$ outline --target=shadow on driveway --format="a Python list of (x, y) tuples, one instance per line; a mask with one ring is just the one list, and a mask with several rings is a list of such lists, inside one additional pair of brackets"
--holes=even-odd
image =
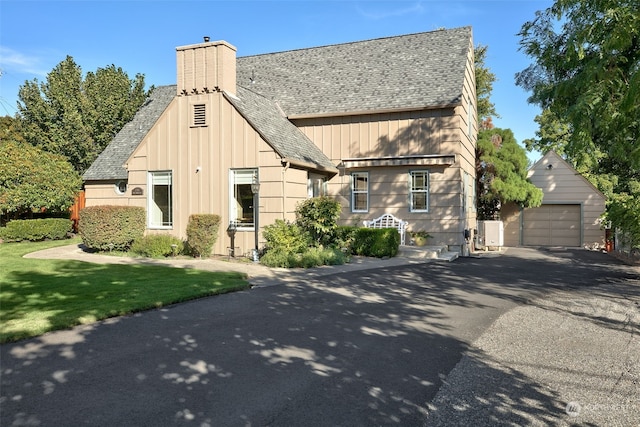
[[(464, 354), (477, 374), (470, 382), (506, 377), (504, 369), (493, 364), (487, 354), (471, 345), (501, 314), (514, 307), (558, 289), (580, 290), (613, 283), (638, 297), (638, 286), (625, 288), (627, 280), (638, 280), (633, 271), (605, 255), (582, 252), (560, 254), (519, 248), (496, 258), (463, 258), (453, 263), (429, 263), (344, 273), (214, 297), (59, 332), (1, 347), (2, 373), (0, 425), (70, 425), (84, 423), (95, 426), (132, 425), (250, 425), (254, 426), (327, 425), (425, 425), (430, 409), (428, 405)], [(531, 417), (549, 425), (565, 416), (566, 403), (556, 393), (516, 370), (510, 370), (505, 384), (498, 384), (493, 398), (518, 409), (508, 419), (515, 425), (529, 424)]]

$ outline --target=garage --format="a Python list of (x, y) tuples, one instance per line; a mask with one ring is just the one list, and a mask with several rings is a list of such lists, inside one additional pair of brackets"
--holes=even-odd
[(580, 247), (599, 248), (605, 246), (605, 231), (601, 217), (605, 209), (606, 199), (604, 195), (555, 152), (549, 151), (529, 169), (528, 176), (529, 181), (543, 191), (542, 205), (535, 208), (527, 208), (515, 203), (507, 203), (501, 207), (501, 219), (504, 224), (504, 246), (543, 246)]
[(523, 210), (522, 232), (523, 245), (528, 246), (557, 246), (576, 247), (581, 245), (581, 206), (578, 204), (543, 204), (542, 206)]

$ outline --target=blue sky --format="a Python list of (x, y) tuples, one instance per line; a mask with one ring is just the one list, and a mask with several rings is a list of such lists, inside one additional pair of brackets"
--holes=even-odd
[[(225, 40), (237, 47), (240, 56), (340, 43), (462, 26), (473, 26), (474, 43), (490, 46), (486, 64), (497, 76), (492, 97), (501, 118), (493, 120), (496, 126), (512, 129), (519, 142), (534, 136), (537, 128), (534, 118), (539, 112), (538, 108), (527, 103), (528, 94), (514, 84), (514, 74), (532, 63), (519, 49), (517, 33), (525, 22), (534, 19), (536, 11), (550, 7), (553, 1), (533, 0), (467, 0), (323, 1), (290, 0), (286, 1), (189, 1), (114, 0), (110, 1), (77, 0), (58, 1), (0, 0), (0, 115), (15, 115), (18, 89), (27, 80), (46, 81), (46, 75), (69, 54), (85, 73), (113, 64), (123, 69), (131, 77), (138, 73), (144, 74), (146, 83), (157, 86), (175, 83), (175, 47), (200, 42), (205, 35), (214, 40)], [(538, 154), (531, 154), (530, 159), (535, 160)]]

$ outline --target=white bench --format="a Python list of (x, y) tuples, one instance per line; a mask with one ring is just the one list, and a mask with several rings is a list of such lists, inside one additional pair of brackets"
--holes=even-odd
[(369, 228), (396, 228), (400, 235), (400, 244), (405, 246), (405, 234), (408, 224), (408, 222), (400, 219), (391, 214), (385, 214), (375, 219), (368, 221), (363, 221), (364, 227)]

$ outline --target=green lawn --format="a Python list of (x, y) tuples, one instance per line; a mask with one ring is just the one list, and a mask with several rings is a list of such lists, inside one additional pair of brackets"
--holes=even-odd
[(46, 332), (94, 322), (98, 320), (163, 306), (174, 303), (249, 288), (244, 274), (223, 272), (217, 273), (197, 270), (145, 265), (103, 265), (70, 260), (43, 260), (22, 258), (24, 254), (51, 247), (78, 243), (80, 240), (62, 241), (15, 243), (0, 244), (0, 343), (41, 335)]

